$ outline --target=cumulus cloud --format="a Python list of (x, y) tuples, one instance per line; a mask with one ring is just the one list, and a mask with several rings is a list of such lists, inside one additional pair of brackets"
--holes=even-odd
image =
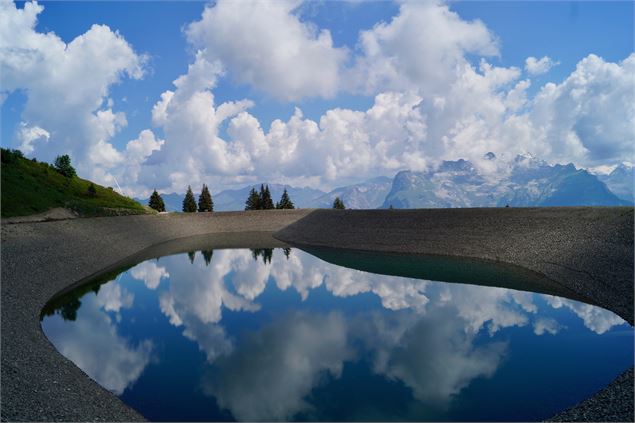
[[(71, 325), (66, 324), (59, 316), (46, 320), (46, 331), (47, 337), (59, 352), (73, 362), (89, 376), (101, 385), (119, 396), (139, 378), (144, 369), (150, 361), (153, 348), (153, 343), (149, 340), (140, 341), (136, 346), (118, 334), (116, 326), (109, 315), (103, 310), (104, 300), (96, 296), (82, 298), (81, 317)], [(105, 289), (109, 290), (108, 296), (122, 290), (112, 287), (119, 287), (118, 283), (112, 282), (101, 287), (99, 294)]]
[(23, 90), (28, 97), (21, 116), (31, 129), (21, 128), (18, 138), (26, 152), (51, 162), (56, 154), (67, 153), (71, 155), (82, 174), (90, 177), (121, 162), (121, 156), (110, 143), (111, 139), (127, 122), (124, 113), (113, 111), (112, 102), (108, 97), (111, 86), (126, 77), (138, 79), (143, 76), (144, 57), (137, 54), (122, 36), (105, 25), (96, 25), (67, 44), (53, 32), (43, 33), (36, 31), (37, 16), (45, 9), (36, 2), (28, 2), (19, 10), (14, 3), (8, 0), (0, 0), (0, 64), (3, 70), (0, 81), (3, 98), (15, 90)]
[(245, 147), (239, 143), (223, 140), (219, 135), (219, 125), (252, 105), (251, 101), (226, 102), (216, 106), (211, 88), (215, 86), (221, 70), (217, 62), (210, 62), (199, 52), (195, 62), (189, 66), (188, 73), (174, 80), (175, 90), (164, 92), (152, 110), (152, 121), (165, 133), (165, 140), (151, 142), (151, 154), (142, 168), (134, 173), (128, 173), (127, 185), (140, 184), (147, 187), (168, 188), (180, 191), (186, 186), (199, 184), (205, 181), (204, 177), (234, 176), (246, 172), (250, 167), (250, 157)]
[(192, 265), (186, 256), (172, 256), (164, 258), (164, 265), (169, 271), (170, 281), (168, 290), (160, 295), (160, 309), (168, 317), (171, 324), (175, 326), (183, 326), (183, 335), (197, 343), (210, 362), (232, 350), (232, 341), (228, 339), (224, 329), (218, 325), (222, 317), (222, 307), (234, 311), (240, 310), (253, 312), (259, 310), (259, 305), (239, 294), (232, 293), (223, 280), (231, 272), (250, 272), (249, 266), (254, 262), (249, 252), (244, 250), (222, 250), (216, 252), (209, 266), (202, 260), (195, 260)]
[(535, 58), (530, 56), (526, 59), (525, 64), (525, 69), (527, 73), (533, 76), (540, 75), (546, 73), (554, 66), (560, 64), (547, 56), (545, 56), (540, 59)]
[[(595, 103), (598, 92), (612, 92), (614, 104), (625, 104), (618, 113), (622, 119), (612, 127), (614, 119), (603, 120), (612, 112), (601, 109), (595, 118), (575, 112), (577, 103), (562, 107), (562, 103), (570, 100), (566, 86), (573, 80), (590, 83), (593, 78), (575, 76), (592, 56), (582, 61), (575, 72), (559, 86), (547, 84), (535, 99), (527, 98), (531, 79), (520, 79), (522, 73), (520, 68), (495, 66), (483, 59), (475, 66), (466, 59), (467, 54), (490, 56), (498, 54), (498, 42), (481, 21), (464, 21), (445, 4), (425, 2), (401, 5), (398, 14), (389, 23), (381, 23), (360, 35), (361, 49), (352, 66), (341, 77), (364, 82), (364, 87), (355, 87), (345, 81), (342, 88), (376, 94), (373, 106), (364, 112), (339, 108), (326, 111), (318, 120), (307, 119), (298, 107), (288, 120), (275, 119), (267, 132), (248, 109), (253, 103), (246, 100), (215, 105), (212, 91), (227, 66), (222, 56), (210, 56), (209, 50), (200, 49), (188, 73), (175, 80), (175, 91), (166, 91), (153, 109), (153, 121), (166, 133), (166, 141), (159, 152), (154, 152), (139, 174), (138, 186), (153, 184), (167, 191), (179, 191), (189, 183), (208, 181), (223, 186), (265, 179), (330, 188), (336, 184), (353, 182), (379, 174), (393, 174), (402, 169), (423, 170), (445, 159), (467, 158), (486, 174), (499, 175), (501, 161), (485, 161), (482, 156), (489, 151), (504, 152), (502, 158), (529, 151), (545, 159), (573, 161), (580, 166), (599, 160), (620, 160), (632, 152), (627, 126), (633, 121), (632, 110), (627, 105), (632, 95), (627, 78), (620, 84), (621, 67), (631, 66), (629, 59), (620, 65), (605, 63), (613, 72), (587, 101)], [(195, 45), (202, 49), (207, 20), (236, 7), (221, 3), (205, 10), (204, 18), (190, 27), (188, 34), (199, 34)], [(607, 128), (600, 139), (587, 136), (584, 141), (588, 147), (595, 146), (595, 151), (585, 151), (576, 140), (585, 128)], [(226, 137), (219, 136), (219, 126), (227, 121)], [(431, 31), (453, 34), (447, 37), (432, 36)], [(565, 119), (553, 119), (560, 111)], [(288, 8), (283, 12), (296, 19)]]
[(612, 312), (602, 308), (579, 302), (558, 297), (545, 295), (544, 297), (548, 304), (557, 309), (564, 307), (568, 308), (574, 312), (577, 316), (583, 320), (585, 326), (592, 331), (600, 335), (608, 331), (615, 326), (621, 325), (626, 323), (624, 320)]
[(362, 53), (357, 59), (351, 74), (351, 85), (358, 84), (358, 89), (368, 93), (386, 90), (417, 90), (431, 97), (444, 93), (469, 65), (464, 55), (471, 54), (489, 56), (498, 55), (498, 43), (495, 37), (480, 20), (466, 21), (462, 19), (446, 5), (435, 1), (401, 3), (399, 13), (389, 22), (377, 23), (371, 30), (363, 31), (360, 35), (360, 44)]
[(562, 327), (555, 319), (551, 318), (539, 318), (535, 320), (533, 325), (534, 329), (534, 333), (537, 335), (541, 335), (547, 333), (554, 335), (558, 333)]
[(18, 131), (18, 139), (20, 143), (19, 148), (23, 153), (28, 155), (32, 153), (35, 149), (34, 143), (46, 143), (50, 138), (50, 133), (44, 129), (37, 126), (29, 126), (26, 122), (21, 122), (20, 127)]
[(96, 299), (96, 304), (101, 307), (106, 311), (118, 312), (123, 308), (129, 308), (132, 306), (134, 299), (134, 294), (128, 291), (117, 283), (108, 283), (101, 286)]
[(220, 407), (230, 410), (237, 419), (243, 421), (274, 421), (291, 419), (294, 415), (311, 407), (305, 398), (320, 381), (324, 373), (336, 378), (341, 374), (344, 361), (352, 358), (352, 352), (348, 346), (346, 322), (342, 315), (334, 313), (324, 315), (295, 313), (279, 320), (250, 335), (241, 348), (230, 355), (219, 359), (214, 370), (206, 379), (204, 383), (205, 391), (216, 398)]
[[(17, 140), (26, 152), (50, 160), (62, 151), (72, 154), (82, 175), (112, 186), (116, 178), (128, 195), (144, 196), (153, 188), (168, 192), (182, 192), (187, 185), (207, 184), (220, 188), (265, 180), (327, 189), (379, 175), (393, 176), (399, 169), (425, 170), (447, 159), (468, 158), (483, 173), (495, 178), (507, 169), (503, 162), (525, 151), (551, 162), (573, 162), (579, 166), (605, 166), (635, 160), (633, 133), (635, 94), (635, 54), (615, 64), (592, 54), (581, 60), (574, 71), (561, 83), (547, 83), (530, 99), (531, 78), (557, 63), (548, 57), (526, 59), (525, 68), (492, 65), (500, 53), (498, 38), (480, 20), (465, 20), (443, 2), (404, 2), (394, 17), (360, 33), (356, 49), (335, 48), (330, 33), (298, 15), (298, 2), (217, 2), (206, 7), (200, 19), (185, 27), (186, 38), (196, 54), (186, 73), (174, 80), (174, 86), (162, 93), (152, 108), (152, 129), (143, 130), (121, 150), (113, 147), (112, 140), (127, 123), (126, 115), (115, 110), (108, 90), (125, 77), (141, 78), (144, 58), (136, 53), (121, 35), (99, 24), (67, 44), (53, 33), (43, 34), (34, 29), (41, 6), (27, 2), (23, 10), (2, 0), (0, 59), (3, 65), (2, 94), (25, 88), (29, 94)], [(285, 101), (330, 96), (348, 92), (375, 97), (368, 110), (330, 109), (317, 119), (306, 118), (299, 107), (289, 118), (274, 120), (268, 129), (249, 110), (254, 103), (247, 99), (218, 103), (213, 92), (220, 80), (233, 80)], [(495, 151), (500, 160), (483, 160), (484, 153)]]
[(447, 303), (444, 307), (432, 309), (424, 318), (399, 319), (391, 324), (380, 317), (365, 320), (371, 324), (362, 340), (370, 344), (371, 350), (375, 356), (375, 372), (403, 382), (407, 386), (411, 388), (415, 397), (424, 403), (445, 406), (450, 399), (478, 377), (489, 377), (493, 375), (507, 351), (506, 343), (498, 341), (475, 347), (476, 332), (466, 331), (465, 323)]
[(635, 81), (632, 76), (635, 71), (635, 54), (630, 55), (622, 61), (617, 63), (608, 62), (592, 53), (578, 63), (575, 70), (560, 84), (548, 83), (543, 87), (533, 100), (530, 114), (531, 130), (530, 134), (541, 141), (544, 146), (546, 156), (556, 160), (577, 162), (590, 166), (634, 160), (635, 154), (633, 126), (635, 122)]
[(297, 0), (287, 0), (271, 2), (233, 1), (222, 0), (205, 8), (200, 20), (189, 24), (186, 33), (189, 41), (211, 62), (219, 60), (231, 78), (237, 83), (248, 84), (280, 100), (295, 100), (308, 96), (333, 97), (339, 88), (339, 73), (348, 53), (344, 48), (335, 48), (329, 31), (301, 21), (294, 12), (301, 3)]
[(170, 276), (165, 267), (159, 266), (154, 262), (150, 261), (145, 261), (131, 269), (130, 273), (133, 278), (144, 282), (145, 286), (149, 289), (155, 289), (159, 286), (161, 279), (170, 277)]

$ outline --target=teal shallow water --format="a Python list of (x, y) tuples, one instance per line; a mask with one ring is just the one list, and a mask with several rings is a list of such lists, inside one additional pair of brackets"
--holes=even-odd
[(327, 261), (297, 249), (256, 250), (230, 249), (175, 255), (146, 261), (110, 278), (82, 287), (55, 301), (43, 313), (42, 328), (56, 348), (100, 384), (151, 420), (325, 420), (329, 421), (498, 420), (541, 420), (582, 400), (604, 386), (633, 363), (633, 328), (612, 312), (561, 297), (487, 286), (428, 281), (418, 277), (467, 282), (471, 271), (476, 284), (517, 286), (517, 276), (507, 271), (471, 265), (461, 266), (443, 259), (372, 255), (364, 257), (326, 250), (315, 253)]

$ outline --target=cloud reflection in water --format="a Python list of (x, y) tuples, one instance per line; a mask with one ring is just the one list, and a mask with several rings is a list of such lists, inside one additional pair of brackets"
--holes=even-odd
[[(611, 312), (566, 299), (500, 288), (444, 283), (369, 273), (333, 265), (307, 253), (294, 249), (290, 251), (276, 250), (210, 250), (203, 254), (176, 255), (142, 263), (132, 268), (128, 277), (102, 285), (99, 292), (82, 297), (78, 320), (66, 325), (59, 316), (45, 323), (47, 335), (61, 352), (102, 385), (118, 394), (134, 384), (149, 363), (155, 340), (142, 339), (135, 346), (117, 332), (122, 310), (131, 309), (140, 289), (155, 293), (152, 300), (165, 319), (204, 354), (205, 363), (199, 384), (205, 394), (214, 397), (219, 407), (228, 410), (238, 420), (284, 420), (316, 412), (311, 396), (314, 390), (340, 378), (347, 363), (366, 363), (370, 372), (409, 389), (413, 398), (429, 406), (447, 408), (453, 398), (477, 379), (493, 377), (509, 353), (508, 341), (500, 332), (506, 328), (525, 327), (534, 335), (552, 336), (568, 329), (553, 315), (543, 316), (541, 310), (567, 309), (579, 317), (589, 330), (601, 334), (624, 322)], [(267, 308), (267, 292), (297, 292), (294, 309)], [(226, 313), (252, 315), (257, 324), (239, 332), (232, 331), (222, 317)], [(333, 300), (346, 301), (362, 295), (376, 299), (354, 310)], [(327, 307), (308, 306), (315, 294), (317, 300), (325, 291), (333, 298)], [(142, 281), (133, 293), (130, 279)]]

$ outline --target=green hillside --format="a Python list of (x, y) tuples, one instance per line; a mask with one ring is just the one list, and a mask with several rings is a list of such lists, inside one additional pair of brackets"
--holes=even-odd
[(23, 158), (19, 152), (2, 149), (1, 180), (1, 199), (0, 208), (2, 217), (22, 216), (43, 212), (56, 207), (63, 207), (71, 209), (83, 216), (97, 216), (127, 214), (141, 214), (147, 212), (145, 208), (134, 200), (116, 193), (113, 189), (94, 184), (95, 192), (91, 193), (88, 189), (92, 182), (76, 177), (68, 178), (59, 173), (50, 165)]

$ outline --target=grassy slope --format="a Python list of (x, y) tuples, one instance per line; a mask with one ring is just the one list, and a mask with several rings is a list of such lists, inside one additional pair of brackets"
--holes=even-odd
[(1, 199), (0, 208), (2, 217), (22, 216), (42, 212), (57, 207), (65, 207), (77, 211), (80, 215), (91, 216), (122, 214), (135, 214), (146, 213), (146, 209), (134, 200), (120, 195), (111, 189), (95, 184), (96, 190), (96, 195), (92, 196), (87, 192), (90, 181), (75, 177), (67, 179), (45, 163), (34, 162), (27, 159), (19, 158), (9, 163), (3, 162), (1, 166)]

